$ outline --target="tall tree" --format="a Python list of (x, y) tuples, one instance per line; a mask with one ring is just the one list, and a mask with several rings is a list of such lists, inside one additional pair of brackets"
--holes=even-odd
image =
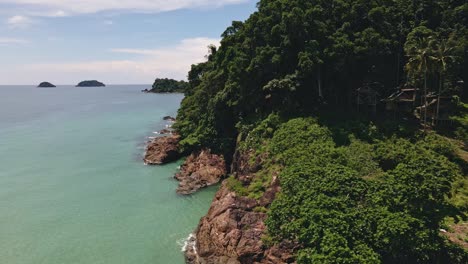
[(409, 34), (408, 40), (405, 45), (405, 52), (409, 59), (406, 65), (406, 69), (413, 78), (419, 78), (420, 75), (423, 75), (423, 86), (424, 84), (423, 101), (422, 112), (419, 114), (422, 116), (424, 129), (426, 130), (427, 124), (427, 110), (428, 106), (427, 102), (428, 88), (428, 75), (433, 70), (434, 62), (432, 54), (434, 49), (435, 41), (432, 31), (424, 27), (419, 27)]
[(439, 86), (437, 107), (436, 114), (436, 118), (438, 122), (439, 116), (441, 95), (444, 91), (444, 76), (448, 69), (450, 64), (456, 61), (457, 57), (457, 47), (458, 47), (453, 35), (447, 39), (441, 39), (437, 41), (435, 49), (433, 55), (431, 55), (431, 58), (434, 62), (435, 71), (437, 71), (439, 75)]

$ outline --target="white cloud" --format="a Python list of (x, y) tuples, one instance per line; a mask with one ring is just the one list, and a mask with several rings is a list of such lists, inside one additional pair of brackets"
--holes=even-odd
[(30, 25), (34, 23), (34, 20), (26, 16), (16, 15), (7, 19), (6, 24), (11, 28), (26, 28), (30, 26)]
[(59, 10), (65, 14), (74, 14), (93, 13), (105, 11), (115, 11), (124, 10), (142, 12), (158, 12), (169, 11), (186, 8), (214, 7), (251, 1), (253, 0), (117, 0), (70, 0), (66, 1), (62, 0), (0, 0), (0, 3), (19, 4), (29, 8), (40, 9), (46, 12), (58, 12), (55, 10)]
[[(124, 84), (135, 83), (150, 83), (157, 77), (172, 78), (180, 80), (185, 79), (192, 64), (205, 61), (205, 56), (208, 52), (208, 45), (212, 44), (219, 45), (219, 39), (203, 38), (192, 38), (183, 40), (178, 44), (172, 47), (166, 47), (152, 50), (144, 49), (111, 49), (110, 52), (116, 53), (129, 54), (132, 59), (118, 60), (103, 60), (80, 62), (54, 63), (22, 65), (16, 69), (0, 69), (0, 80), (12, 84), (20, 82), (25, 83), (34, 83), (44, 80), (49, 80), (56, 83), (65, 83), (72, 84), (84, 79), (96, 79), (101, 80), (107, 83), (120, 83)], [(18, 77), (20, 76), (27, 76), (28, 80)]]
[(56, 10), (58, 11), (54, 11), (50, 13), (49, 13), (42, 16), (57, 17), (63, 17), (68, 16), (68, 13), (62, 10)]
[(0, 37), (0, 45), (9, 45), (22, 44), (26, 44), (29, 42), (23, 39), (9, 38), (4, 38)]

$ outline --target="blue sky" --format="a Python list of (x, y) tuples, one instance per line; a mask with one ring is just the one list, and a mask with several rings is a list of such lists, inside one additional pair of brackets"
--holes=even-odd
[(203, 61), (209, 44), (218, 44), (222, 32), (234, 20), (244, 20), (256, 10), (256, 0), (0, 0), (0, 84), (36, 84), (42, 81), (48, 81), (58, 84), (74, 84), (85, 79), (97, 79), (109, 84), (149, 84), (157, 77), (184, 79), (191, 64)]

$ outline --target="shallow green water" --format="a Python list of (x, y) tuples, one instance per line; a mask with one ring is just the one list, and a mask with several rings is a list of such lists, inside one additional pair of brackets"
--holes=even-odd
[(142, 94), (140, 86), (111, 86), (104, 88), (88, 88), (60, 87), (53, 89), (40, 89), (24, 86), (7, 87), (0, 85), (0, 263), (12, 264), (67, 263), (95, 264), (100, 263), (112, 264), (183, 263), (181, 244), (208, 209), (216, 188), (212, 188), (189, 197), (178, 196), (175, 192), (177, 182), (171, 178), (177, 169), (178, 164), (156, 167), (144, 166), (141, 160), (147, 137), (154, 136), (152, 132), (163, 128), (166, 124), (160, 119), (166, 115), (174, 115), (182, 99), (182, 95), (164, 95)]

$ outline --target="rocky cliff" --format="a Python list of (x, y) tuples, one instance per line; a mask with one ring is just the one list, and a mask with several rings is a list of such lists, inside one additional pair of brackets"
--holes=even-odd
[[(186, 250), (186, 262), (192, 264), (225, 264), (276, 263), (293, 263), (292, 249), (294, 245), (283, 244), (269, 248), (262, 239), (266, 231), (264, 221), (267, 215), (264, 211), (271, 203), (280, 189), (277, 176), (273, 176), (273, 180), (260, 199), (245, 197), (239, 195), (230, 188), (228, 181), (224, 181), (220, 189), (217, 193), (206, 216), (202, 218), (195, 232), (195, 243)], [(253, 165), (248, 161), (252, 159), (253, 152), (245, 152), (235, 154), (231, 171), (236, 179), (244, 185), (249, 185), (256, 173), (262, 166), (262, 159), (257, 157)]]
[[(213, 264), (294, 263), (293, 249), (296, 245), (285, 242), (276, 246), (266, 245), (262, 238), (266, 235), (266, 227), (264, 223), (267, 216), (266, 212), (280, 190), (280, 186), (277, 171), (273, 171), (271, 181), (259, 197), (249, 197), (247, 193), (239, 194), (231, 187), (229, 180), (225, 180), (222, 184), (214, 199), (206, 216), (201, 219), (185, 250), (186, 262), (192, 264)], [(225, 160), (222, 156), (211, 153), (207, 148), (189, 155), (174, 178), (180, 181), (177, 192), (184, 195), (191, 194), (202, 188), (219, 183), (227, 173)], [(237, 151), (233, 158), (230, 171), (234, 180), (244, 186), (248, 186), (258, 177), (257, 173), (263, 169), (266, 157), (258, 156), (253, 150)], [(150, 142), (144, 159), (147, 164), (154, 165), (159, 165), (174, 161), (181, 157), (179, 150), (179, 136), (174, 135), (157, 138)]]

